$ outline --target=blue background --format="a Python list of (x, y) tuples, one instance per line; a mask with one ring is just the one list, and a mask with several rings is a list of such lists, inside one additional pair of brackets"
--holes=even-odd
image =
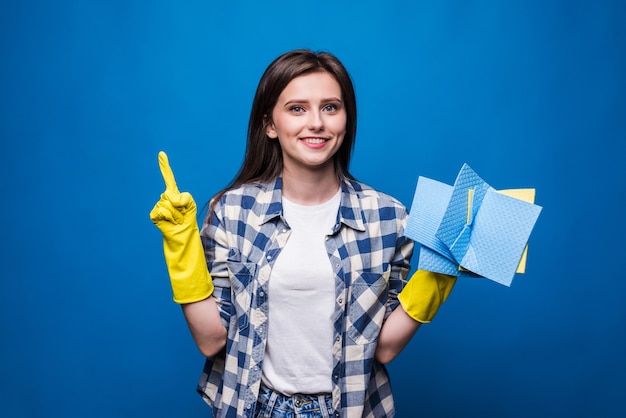
[(331, 51), (342, 59), (354, 79), (359, 107), (359, 125), (352, 169), (357, 178), (410, 204), (418, 175), (451, 183), (465, 161), (495, 188), (537, 187), (537, 203), (545, 207), (531, 237), (527, 275), (517, 276), (510, 288), (485, 280), (462, 280), (432, 325), (424, 326), (390, 368), (399, 417), (624, 416), (626, 385), (626, 282), (623, 278), (626, 195), (623, 146), (626, 134), (626, 3), (619, 1), (439, 1), (358, 2), (56, 1), (21, 1), (0, 5), (0, 155), (2, 239), (0, 309), (0, 415), (8, 417), (44, 417), (210, 416), (209, 409), (194, 392), (203, 361), (189, 334), (179, 307), (172, 302), (159, 233), (147, 216), (164, 187), (157, 165), (157, 151), (167, 150), (180, 187), (202, 204), (235, 175), (243, 156), (247, 121), (254, 90), (265, 67), (282, 52), (301, 47)]

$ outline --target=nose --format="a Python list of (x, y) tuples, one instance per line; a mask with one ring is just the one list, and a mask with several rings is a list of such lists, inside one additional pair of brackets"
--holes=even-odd
[(317, 110), (313, 110), (309, 112), (308, 119), (307, 123), (309, 130), (316, 132), (322, 131), (324, 128), (324, 124), (322, 116), (321, 111)]

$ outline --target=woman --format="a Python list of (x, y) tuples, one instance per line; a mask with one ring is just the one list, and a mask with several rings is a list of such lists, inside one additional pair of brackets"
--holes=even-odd
[[(341, 62), (331, 54), (298, 49), (279, 56), (264, 72), (256, 92), (249, 123), (247, 149), (243, 164), (234, 181), (213, 199), (201, 233), (205, 250), (202, 254), (195, 224), (195, 206), (190, 195), (178, 193), (165, 156), (160, 156), (167, 188), (151, 217), (162, 231), (175, 299), (181, 305), (194, 340), (207, 360), (198, 390), (212, 406), (214, 417), (299, 416), (385, 417), (394, 415), (394, 404), (385, 367), (408, 342), (422, 322), (428, 322), (455, 282), (447, 279), (442, 289), (439, 275), (422, 274), (403, 290), (414, 243), (403, 236), (408, 212), (400, 202), (355, 180), (347, 171), (356, 131), (356, 101), (350, 77)], [(185, 229), (185, 233), (174, 234), (168, 228)]]

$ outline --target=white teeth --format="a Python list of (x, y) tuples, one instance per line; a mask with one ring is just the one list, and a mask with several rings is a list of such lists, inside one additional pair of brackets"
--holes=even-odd
[(319, 144), (325, 142), (325, 139), (319, 138), (305, 138), (304, 141), (311, 144)]

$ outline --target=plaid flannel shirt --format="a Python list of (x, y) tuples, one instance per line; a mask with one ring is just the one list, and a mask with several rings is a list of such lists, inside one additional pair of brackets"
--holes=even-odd
[[(340, 417), (393, 417), (395, 413), (388, 374), (385, 367), (374, 358), (378, 336), (384, 320), (399, 304), (397, 297), (405, 282), (414, 245), (404, 234), (407, 218), (406, 208), (398, 201), (357, 181), (347, 180), (342, 182), (341, 202), (335, 226), (328, 232), (325, 244), (335, 276), (335, 299), (332, 389), (333, 406)], [(289, 238), (290, 228), (282, 216), (282, 181), (280, 177), (271, 183), (243, 185), (225, 193), (204, 222), (201, 233), (208, 265), (215, 287), (214, 296), (217, 302), (223, 324), (228, 331), (227, 343), (221, 354), (207, 359), (197, 390), (212, 407), (214, 417), (252, 417), (259, 392), (268, 324), (268, 282), (274, 262)]]

